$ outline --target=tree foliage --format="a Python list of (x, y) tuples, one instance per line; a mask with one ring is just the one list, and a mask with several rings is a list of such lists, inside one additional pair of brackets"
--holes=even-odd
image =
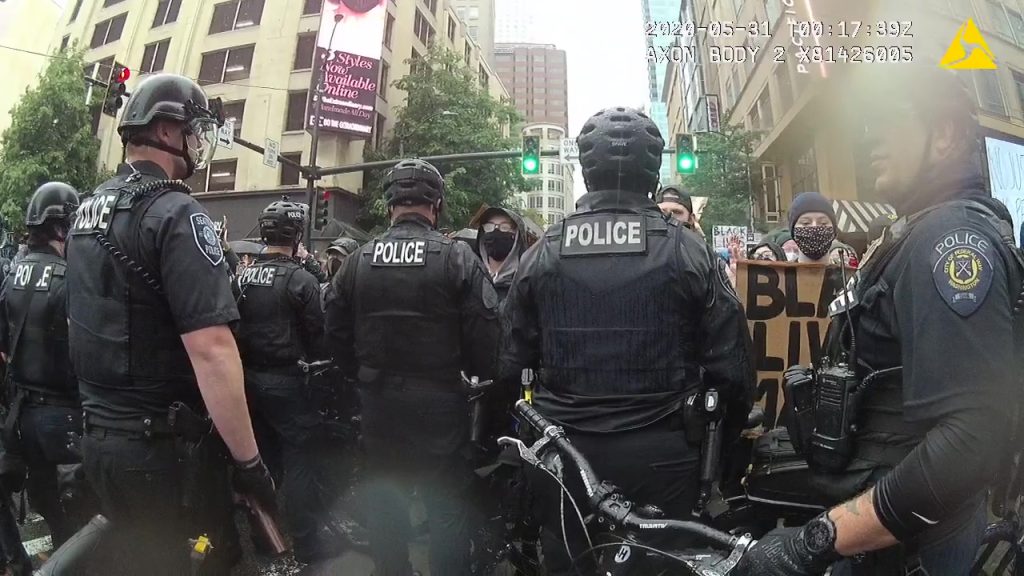
[[(34, 88), (28, 89), (11, 111), (11, 123), (0, 139), (0, 213), (11, 229), (22, 230), (27, 201), (38, 186), (49, 181), (66, 181), (81, 191), (88, 190), (100, 182), (97, 161), (100, 145), (92, 133), (92, 113), (86, 103), (86, 86), (83, 80), (84, 61), (81, 52), (66, 50), (53, 57)], [(103, 98), (94, 91), (93, 104), (98, 105)]]
[[(513, 105), (495, 100), (480, 84), (476, 72), (467, 68), (461, 58), (441, 47), (436, 47), (412, 66), (411, 73), (392, 84), (407, 93), (406, 105), (398, 110), (396, 123), (390, 136), (382, 140), (379, 148), (366, 150), (366, 161), (398, 158), (401, 147), (404, 157), (425, 157), (435, 155), (516, 149), (518, 140), (503, 134), (502, 125), (514, 125), (520, 120)], [(481, 204), (514, 208), (514, 194), (525, 189), (526, 183), (520, 172), (518, 159), (436, 163), (446, 182), (446, 215), (441, 224), (457, 229), (464, 227)], [(367, 173), (364, 185), (365, 202), (360, 224), (367, 229), (386, 223), (386, 208), (383, 202), (381, 181), (384, 174), (384, 170)]]
[(723, 126), (720, 133), (703, 133), (697, 135), (698, 168), (695, 174), (683, 177), (683, 186), (694, 196), (707, 196), (708, 202), (701, 217), (701, 227), (710, 238), (714, 225), (746, 226), (749, 222), (750, 191), (756, 176), (755, 158), (751, 155), (758, 135), (735, 126)]

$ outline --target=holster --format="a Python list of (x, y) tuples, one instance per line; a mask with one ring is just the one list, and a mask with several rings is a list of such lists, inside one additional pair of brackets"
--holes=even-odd
[(168, 410), (168, 423), (175, 437), (177, 450), (183, 466), (182, 485), (182, 506), (189, 510), (202, 510), (214, 495), (210, 494), (208, 489), (211, 485), (208, 475), (215, 473), (218, 463), (223, 467), (226, 451), (210, 420), (194, 411), (182, 402), (174, 402)]
[(704, 409), (704, 392), (696, 392), (687, 396), (682, 407), (682, 413), (683, 427), (687, 442), (694, 447), (702, 446), (701, 445), (707, 432), (707, 426), (711, 419), (708, 414)]

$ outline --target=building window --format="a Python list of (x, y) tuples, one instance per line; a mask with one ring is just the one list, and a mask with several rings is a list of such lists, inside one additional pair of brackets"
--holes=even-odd
[(1006, 116), (1006, 108), (1002, 93), (1000, 88), (997, 70), (974, 70), (973, 73), (978, 95), (978, 104), (981, 109), (1002, 116)]
[(160, 0), (157, 7), (152, 26), (154, 28), (170, 23), (175, 22), (179, 13), (181, 4), (181, 0)]
[(813, 144), (796, 161), (793, 179), (793, 198), (804, 192), (819, 190), (818, 181), (816, 157)]
[(777, 88), (777, 92), (781, 110), (784, 115), (789, 109), (793, 101), (792, 88), (788, 67), (786, 63), (782, 63), (776, 67), (775, 76)]
[(207, 192), (207, 183), (209, 171), (209, 167), (208, 167), (201, 170), (197, 171), (189, 178), (184, 182), (191, 188), (193, 192)]
[(391, 50), (393, 30), (395, 19), (389, 12), (387, 15), (385, 30), (384, 33), (384, 46)]
[[(300, 181), (300, 173), (298, 169), (283, 162), (280, 162), (280, 175), (279, 184), (282, 186), (298, 185)], [(282, 157), (301, 165), (302, 152), (291, 153), (281, 154)]]
[(387, 88), (389, 81), (389, 67), (388, 63), (382, 60), (380, 65), (381, 67), (380, 77), (378, 87), (378, 93), (382, 99), (386, 99)]
[(226, 160), (211, 162), (209, 169), (209, 179), (207, 187), (207, 191), (228, 191), (234, 189), (236, 180), (237, 159)]
[(70, 24), (76, 20), (81, 8), (82, 2), (84, 0), (76, 0), (69, 21)]
[(95, 48), (119, 40), (125, 24), (127, 13), (123, 13), (115, 17), (101, 22), (96, 25), (92, 39), (90, 44), (90, 48)]
[(104, 0), (103, 5), (104, 8), (107, 7), (117, 4), (124, 1), (125, 0)]
[(299, 131), (303, 130), (305, 126), (306, 110), (308, 95), (307, 91), (289, 93), (284, 131)]
[(455, 35), (457, 27), (456, 20), (450, 17), (449, 16), (447, 26), (447, 32), (449, 41), (454, 42), (455, 38)]
[(199, 78), (199, 84), (209, 84), (235, 81), (248, 78), (250, 74), (254, 46), (237, 47), (203, 54)]
[(552, 196), (551, 196), (547, 198), (547, 207), (552, 209), (557, 207), (556, 206), (556, 198)]
[(156, 72), (163, 71), (170, 42), (170, 38), (162, 41), (146, 45), (140, 69), (141, 73), (154, 73)]
[(483, 89), (488, 89), (488, 75), (485, 67), (482, 62), (479, 66), (479, 80), (480, 84)]
[(993, 0), (988, 0), (987, 5), (990, 25), (994, 30), (1003, 35), (1012, 38), (1012, 34), (1008, 17), (1002, 4)]
[(757, 104), (760, 109), (760, 115), (762, 123), (761, 127), (765, 130), (771, 130), (774, 125), (774, 119), (771, 104), (769, 87), (766, 86), (758, 99), (758, 103)]
[(464, 58), (467, 65), (471, 62), (472, 47), (468, 39), (465, 43), (464, 54)]
[(232, 120), (234, 123), (234, 136), (238, 138), (241, 134), (241, 131), (244, 115), (245, 100), (240, 100), (238, 101), (228, 102), (223, 104), (223, 112), (225, 120)]
[(70, 35), (65, 35), (62, 39), (60, 47), (60, 51), (64, 51), (67, 47), (70, 40)]
[(415, 14), (414, 23), (414, 32), (416, 36), (424, 45), (428, 45), (432, 42), (434, 35), (434, 30), (425, 16), (417, 9)]
[(427, 6), (430, 13), (435, 14), (436, 14), (437, 2), (437, 0), (425, 0)]
[(468, 7), (467, 15), (469, 20), (474, 20), (479, 19), (479, 7), (475, 6)]
[(555, 163), (551, 162), (552, 163), (542, 163), (546, 165), (546, 173), (551, 175), (555, 174)]
[(264, 0), (234, 0), (215, 5), (210, 27), (209, 34), (213, 34), (255, 26), (260, 24)]
[(375, 148), (379, 149), (384, 135), (385, 130), (386, 118), (378, 112), (376, 115), (375, 131), (373, 135), (374, 143)]
[(410, 59), (410, 72), (414, 73), (418, 71), (419, 66), (421, 65), (421, 61), (422, 57), (420, 53), (419, 53), (414, 46), (411, 50)]
[(293, 70), (312, 70), (316, 45), (316, 40), (317, 34), (314, 32), (306, 34), (300, 34), (297, 39), (296, 51), (293, 66)]
[(322, 10), (323, 0), (305, 0), (303, 7), (302, 15), (312, 15), (319, 14)]

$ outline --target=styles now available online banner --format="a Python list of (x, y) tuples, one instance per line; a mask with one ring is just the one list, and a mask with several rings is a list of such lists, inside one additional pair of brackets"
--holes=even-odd
[(320, 129), (369, 137), (375, 124), (375, 108), (378, 86), (383, 37), (387, 17), (386, 0), (324, 0), (321, 16), (306, 125), (310, 131), (316, 122), (315, 105), (317, 77), (322, 68), (323, 80), (323, 96), (320, 113)]

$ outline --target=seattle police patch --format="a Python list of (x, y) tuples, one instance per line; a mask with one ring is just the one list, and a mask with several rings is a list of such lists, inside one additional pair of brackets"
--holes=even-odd
[(958, 229), (944, 235), (934, 246), (933, 265), (933, 278), (936, 288), (948, 306), (962, 317), (970, 316), (981, 306), (991, 286), (994, 275), (991, 256), (993, 252), (991, 244), (985, 236), (973, 229)]
[(191, 214), (190, 218), (195, 242), (199, 250), (208, 261), (214, 266), (219, 265), (224, 259), (224, 253), (216, 233), (215, 225), (208, 215), (201, 213)]

